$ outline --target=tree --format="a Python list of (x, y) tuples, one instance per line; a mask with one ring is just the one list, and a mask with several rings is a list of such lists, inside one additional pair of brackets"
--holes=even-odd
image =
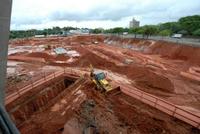
[(103, 29), (95, 28), (97, 29), (93, 29), (91, 32), (95, 34), (98, 34), (103, 32)]
[(163, 30), (159, 32), (159, 35), (162, 36), (169, 36), (173, 33), (172, 32), (171, 30)]
[(65, 31), (76, 30), (78, 28), (70, 27), (64, 27), (63, 30)]
[(193, 34), (195, 36), (200, 36), (200, 29), (198, 29), (194, 31)]
[(141, 31), (139, 30), (141, 32), (143, 32), (143, 38), (144, 36), (145, 34), (148, 40), (149, 35), (150, 36), (158, 33), (158, 27), (154, 25), (146, 25), (144, 26), (143, 26)]
[(140, 34), (144, 35), (145, 31), (144, 27), (140, 27), (136, 32), (139, 34)]
[(173, 32), (171, 33), (176, 33), (181, 30), (182, 30), (181, 27), (181, 25), (177, 22), (166, 22), (168, 23), (163, 23), (159, 25), (159, 30), (161, 31), (165, 30), (169, 30)]
[(53, 30), (53, 34), (61, 34), (62, 33), (62, 29), (59, 27), (53, 27), (52, 32)]
[(118, 33), (119, 34), (124, 32), (124, 29), (121, 27), (117, 27), (113, 29), (113, 33)]
[(192, 34), (196, 29), (200, 29), (200, 15), (196, 15), (192, 16), (189, 16), (180, 18), (178, 22), (180, 23), (182, 30), (186, 30), (187, 31), (189, 35), (193, 35)]
[(188, 31), (184, 30), (182, 30), (178, 32), (179, 34), (186, 35), (188, 34)]
[[(134, 34), (135, 36), (136, 39), (136, 35), (140, 32), (137, 32), (141, 29), (139, 27), (137, 28), (130, 28), (128, 32), (130, 34)], [(143, 35), (143, 31), (139, 31), (142, 33)]]

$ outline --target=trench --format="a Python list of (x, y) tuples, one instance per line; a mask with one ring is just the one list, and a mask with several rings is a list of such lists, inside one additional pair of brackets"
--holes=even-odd
[(55, 104), (55, 102), (63, 96), (63, 94), (72, 88), (75, 83), (77, 79), (69, 77), (63, 76), (62, 77), (54, 79), (47, 83), (48, 84), (38, 86), (37, 89), (33, 89), (34, 91), (29, 92), (18, 99), (11, 104), (7, 107), (8, 112), (16, 125), (18, 127), (22, 126), (23, 124), (24, 123), (30, 119), (32, 115), (38, 112), (41, 112), (48, 108), (50, 106), (54, 104)]

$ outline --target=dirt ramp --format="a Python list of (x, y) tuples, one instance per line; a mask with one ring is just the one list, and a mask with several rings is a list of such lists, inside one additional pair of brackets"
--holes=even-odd
[(173, 93), (174, 91), (174, 86), (172, 82), (167, 78), (163, 76), (158, 75), (152, 72), (148, 72), (148, 75), (144, 75), (140, 77), (135, 79), (136, 84), (141, 88), (145, 90), (146, 92), (155, 93), (159, 93), (159, 91), (162, 92), (169, 93)]

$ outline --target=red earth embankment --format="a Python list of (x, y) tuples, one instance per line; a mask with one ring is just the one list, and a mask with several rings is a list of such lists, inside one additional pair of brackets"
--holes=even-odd
[(194, 47), (171, 42), (161, 41), (146, 40), (138, 39), (124, 39), (116, 37), (110, 37), (106, 38), (107, 42), (112, 42), (114, 44), (127, 45), (131, 45), (134, 47), (133, 50), (138, 50), (141, 52), (143, 52), (149, 54), (158, 54), (162, 56), (163, 57), (172, 59), (183, 60), (191, 64), (198, 65), (200, 65), (200, 48), (198, 47)]
[(178, 59), (186, 61), (192, 64), (200, 65), (200, 48), (188, 46), (175, 43), (161, 41), (157, 41), (156, 43), (149, 48), (149, 52), (153, 54), (159, 54), (165, 57), (172, 59)]

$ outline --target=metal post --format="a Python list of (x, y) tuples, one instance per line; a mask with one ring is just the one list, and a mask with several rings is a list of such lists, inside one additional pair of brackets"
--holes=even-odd
[(13, 123), (5, 109), (4, 103), (5, 99), (5, 88), (7, 64), (8, 46), (9, 35), (10, 27), (11, 12), (12, 4), (12, 0), (0, 0), (0, 115), (1, 133), (3, 129), (3, 133), (14, 134), (19, 134), (19, 132), (16, 127)]
[(11, 8), (12, 4), (12, 0), (1, 0), (0, 3), (0, 102), (3, 106), (4, 102), (5, 92), (4, 93), (5, 85), (6, 79), (5, 81), (6, 76), (7, 60), (8, 46), (9, 34), (10, 24)]

